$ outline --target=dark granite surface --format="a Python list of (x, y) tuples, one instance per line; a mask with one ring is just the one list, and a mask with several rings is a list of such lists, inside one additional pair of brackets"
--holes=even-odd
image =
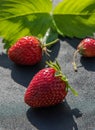
[[(1, 44), (0, 47), (0, 54), (1, 52), (0, 59), (0, 130), (95, 130), (95, 58), (84, 58), (79, 55), (77, 56), (78, 72), (74, 72), (72, 65), (72, 60), (73, 54), (76, 48), (76, 47), (80, 40), (75, 38), (72, 38), (74, 39), (58, 37), (60, 38), (60, 42), (55, 45), (50, 49), (52, 49), (51, 56), (50, 60), (54, 61), (56, 57), (62, 68), (62, 72), (68, 77), (69, 81), (70, 84), (78, 91), (79, 95), (78, 97), (72, 96), (74, 95), (70, 92), (69, 92), (64, 102), (58, 105), (51, 107), (48, 108), (34, 109), (31, 108), (25, 104), (23, 99), (24, 93), (30, 81), (35, 74), (36, 73), (41, 69), (45, 67), (45, 58), (47, 59), (49, 58), (43, 57), (43, 61), (35, 66), (29, 66), (31, 67), (25, 66), (21, 67), (16, 65), (8, 59), (7, 55), (3, 49)], [(56, 0), (55, 3), (58, 1), (59, 0)]]
[[(23, 100), (24, 93), (28, 85), (34, 74), (38, 72), (41, 69), (45, 67), (45, 56), (42, 61), (42, 62), (36, 65), (37, 66), (32, 66), (28, 67), (28, 66), (23, 67), (15, 65), (14, 63), (9, 60), (7, 56), (4, 52), (0, 55), (0, 130), (75, 130), (94, 130), (95, 126), (95, 72), (95, 58), (89, 58), (91, 59), (84, 58), (79, 55), (78, 54), (77, 60), (78, 68), (78, 72), (74, 72), (72, 65), (72, 56), (77, 44), (79, 43), (79, 40), (77, 39), (64, 38), (60, 38), (60, 43), (58, 43), (51, 48), (52, 49), (51, 58), (52, 62), (56, 58), (61, 65), (63, 73), (66, 74), (69, 79), (69, 83), (78, 91), (79, 95), (78, 97), (74, 97), (70, 91), (67, 96), (66, 101), (61, 104), (58, 105), (53, 107), (42, 109), (37, 109), (35, 110), (26, 105)], [(1, 45), (1, 50), (4, 51), (3, 50)]]

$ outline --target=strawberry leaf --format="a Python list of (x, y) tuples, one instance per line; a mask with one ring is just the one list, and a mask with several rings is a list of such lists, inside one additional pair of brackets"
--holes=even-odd
[(76, 0), (78, 1), (72, 0), (64, 0), (58, 4), (55, 8), (53, 12), (53, 16), (57, 31), (62, 35), (65, 36), (81, 38), (88, 36), (93, 36), (93, 34), (95, 31), (95, 0), (84, 0), (86, 1), (80, 0)]
[[(23, 36), (30, 35), (34, 35), (41, 39), (43, 39), (47, 31), (50, 29), (49, 34), (46, 38), (45, 40), (49, 42), (55, 39), (57, 39), (58, 35), (58, 33), (64, 36), (74, 37), (81, 38), (88, 36), (93, 36), (93, 34), (95, 30), (95, 1), (93, 0), (85, 0), (87, 1), (77, 0), (75, 3), (75, 0), (64, 0), (57, 5), (54, 9), (53, 11), (52, 6), (52, 1), (50, 0), (25, 0), (19, 1), (21, 0), (0, 0), (0, 36), (4, 38), (3, 42), (5, 43), (5, 48), (7, 49), (13, 44), (20, 38)], [(52, 30), (53, 28), (53, 32)]]
[(8, 49), (11, 45), (15, 43), (17, 39), (23, 36), (30, 35), (34, 35), (40, 37), (38, 38), (43, 38), (43, 37), (48, 29), (49, 28), (52, 26), (52, 19), (50, 14), (52, 9), (52, 4), (51, 0), (21, 0), (23, 1), (17, 0), (0, 0), (0, 37), (1, 35), (4, 39), (5, 44), (5, 48)]

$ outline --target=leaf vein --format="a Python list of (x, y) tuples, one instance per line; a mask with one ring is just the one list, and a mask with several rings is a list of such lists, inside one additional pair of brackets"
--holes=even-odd
[(50, 15), (50, 13), (45, 12), (47, 13), (43, 12), (45, 13), (39, 12), (34, 12), (32, 13), (23, 14), (17, 15), (13, 15), (9, 17), (4, 18), (0, 18), (0, 21), (8, 20), (12, 18), (23, 17), (21, 16), (25, 17), (23, 16), (33, 15), (42, 14), (46, 14)]

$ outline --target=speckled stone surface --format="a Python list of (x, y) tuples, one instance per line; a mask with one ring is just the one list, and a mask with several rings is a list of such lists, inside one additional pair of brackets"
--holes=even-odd
[[(75, 52), (76, 47), (80, 40), (75, 38), (72, 38), (74, 39), (58, 37), (60, 38), (60, 42), (59, 42), (50, 49), (52, 49), (51, 58), (50, 58), (53, 62), (56, 58), (60, 64), (62, 68), (62, 72), (68, 77), (69, 81), (70, 84), (78, 91), (79, 95), (80, 96), (76, 97), (70, 92), (68, 94), (65, 101), (62, 103), (58, 105), (51, 107), (46, 108), (34, 109), (31, 108), (25, 104), (23, 99), (24, 95), (24, 93), (29, 83), (35, 74), (41, 69), (45, 67), (45, 58), (47, 59), (49, 58), (43, 57), (43, 61), (35, 66), (29, 66), (31, 67), (25, 66), (19, 66), (15, 65), (12, 61), (10, 61), (7, 55), (3, 49), (2, 44), (0, 44), (0, 130), (95, 130), (95, 58), (84, 58), (79, 55), (77, 56), (78, 72), (74, 72), (72, 65), (72, 61), (74, 50)], [(59, 1), (57, 0), (56, 0), (55, 3)]]

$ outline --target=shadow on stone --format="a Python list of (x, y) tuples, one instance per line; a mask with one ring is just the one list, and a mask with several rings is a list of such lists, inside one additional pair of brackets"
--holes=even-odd
[(38, 129), (41, 130), (64, 130), (62, 129), (67, 130), (78, 130), (77, 123), (76, 124), (75, 118), (78, 118), (82, 116), (82, 113), (76, 108), (72, 110), (71, 109), (69, 105), (68, 105), (66, 101), (64, 102), (59, 104), (55, 106), (44, 108), (35, 108), (37, 109), (33, 108), (35, 109), (32, 108), (28, 109), (27, 113), (27, 117), (28, 119), (31, 123), (33, 125)]
[(87, 58), (82, 56), (80, 60), (80, 61), (82, 65), (82, 68), (83, 66), (86, 70), (91, 71), (95, 71), (95, 57), (91, 58)]
[(76, 49), (77, 49), (78, 44), (79, 44), (82, 39), (75, 38), (65, 37), (59, 36), (59, 37), (62, 41), (66, 41), (69, 45)]
[(15, 82), (16, 82), (24, 86), (25, 87), (27, 87), (29, 83), (33, 77), (39, 70), (43, 69), (46, 65), (46, 60), (49, 60), (54, 61), (58, 54), (60, 47), (60, 42), (57, 43), (50, 48), (52, 51), (50, 54), (50, 57), (48, 57), (44, 55), (42, 61), (39, 63), (33, 66), (21, 66), (17, 65), (10, 60), (7, 55), (8, 54), (3, 53), (1, 54), (0, 59), (0, 66), (5, 67), (3, 68), (7, 68), (11, 70), (11, 76)]

